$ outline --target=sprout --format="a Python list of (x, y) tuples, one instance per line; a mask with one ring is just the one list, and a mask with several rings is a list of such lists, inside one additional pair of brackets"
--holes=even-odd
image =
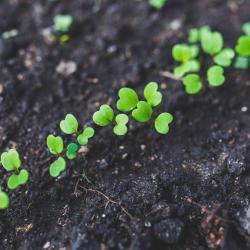
[(188, 61), (174, 68), (174, 75), (178, 77), (181, 77), (185, 75), (186, 73), (191, 72), (196, 72), (200, 71), (201, 66), (199, 61), (197, 60), (192, 60)]
[(77, 132), (78, 128), (78, 122), (74, 115), (70, 114), (67, 114), (64, 121), (63, 119), (60, 123), (60, 129), (66, 134), (72, 134), (76, 132)]
[(137, 93), (132, 89), (130, 88), (122, 88), (119, 90), (118, 97), (119, 95), (119, 100), (118, 100), (116, 105), (118, 110), (122, 111), (123, 112), (127, 112), (133, 110), (136, 106), (139, 100), (138, 97)]
[(235, 48), (237, 52), (240, 56), (248, 56), (246, 57), (250, 56), (250, 37), (248, 36), (242, 36), (238, 39), (237, 43), (236, 48)]
[(210, 86), (216, 87), (219, 86), (223, 85), (225, 81), (224, 73), (224, 69), (222, 67), (218, 66), (213, 66), (209, 68), (207, 72), (207, 78)]
[(154, 107), (160, 104), (162, 100), (162, 94), (158, 91), (158, 84), (155, 82), (149, 82), (144, 89), (144, 96), (147, 101), (151, 106), (152, 107)]
[(73, 21), (73, 19), (71, 15), (62, 15), (58, 14), (60, 15), (56, 15), (53, 20), (54, 20), (54, 29), (58, 31), (64, 32), (68, 32), (69, 31), (69, 27), (70, 27)]
[(7, 185), (9, 189), (15, 189), (21, 185), (22, 185), (26, 184), (29, 178), (29, 174), (27, 170), (23, 169), (18, 173), (20, 174), (12, 174), (8, 179)]
[(247, 69), (249, 66), (249, 59), (250, 58), (246, 57), (237, 56), (234, 66), (235, 68), (240, 69)]
[(89, 127), (88, 127), (86, 128), (85, 128), (83, 132), (77, 137), (77, 140), (80, 145), (84, 145), (88, 144), (88, 140), (94, 136), (95, 132), (93, 128)]
[(160, 9), (163, 8), (167, 1), (168, 0), (150, 0), (148, 1), (150, 6), (156, 8), (156, 9)]
[(184, 44), (178, 44), (174, 46), (172, 50), (172, 54), (174, 59), (179, 62), (186, 62), (190, 60), (192, 57), (193, 59), (193, 51), (188, 45)]
[(243, 32), (248, 36), (250, 36), (250, 22), (246, 22), (248, 23), (245, 23), (242, 27)]
[(14, 37), (18, 35), (18, 30), (14, 29), (8, 31), (6, 31), (2, 33), (2, 38), (5, 39), (9, 39)]
[(1, 187), (0, 190), (0, 209), (4, 209), (8, 208), (10, 202), (9, 197), (5, 192), (1, 190)]
[(233, 57), (234, 59), (235, 54), (234, 50), (229, 48), (225, 48), (214, 57), (214, 62), (219, 65), (225, 67), (227, 67), (231, 65), (232, 61)]
[(4, 168), (8, 171), (17, 170), (21, 165), (21, 160), (20, 160), (18, 152), (14, 149), (10, 149), (9, 151), (5, 152), (1, 155), (1, 162)]
[(183, 85), (184, 83), (186, 93), (191, 94), (196, 94), (201, 91), (202, 87), (202, 83), (200, 78), (199, 75), (195, 74), (190, 74), (186, 76), (185, 76), (182, 81), (183, 81)]
[(151, 105), (144, 101), (139, 101), (136, 109), (132, 111), (132, 115), (135, 120), (141, 122), (145, 122), (149, 121), (152, 115), (152, 109)]
[(50, 152), (55, 155), (60, 154), (63, 150), (64, 146), (63, 143), (63, 139), (59, 136), (55, 137), (54, 135), (49, 135), (47, 138), (47, 145), (49, 149)]
[(164, 113), (161, 114), (156, 118), (155, 123), (155, 128), (158, 133), (163, 134), (167, 134), (169, 131), (169, 125), (173, 120), (173, 116), (169, 113), (164, 112)]
[(127, 133), (128, 129), (126, 125), (128, 123), (129, 119), (127, 115), (125, 114), (120, 114), (118, 115), (117, 115), (115, 119), (116, 123), (115, 127), (113, 129), (114, 134), (118, 135), (119, 136), (125, 135)]
[(211, 55), (214, 55), (221, 51), (222, 47), (223, 49), (224, 42), (221, 33), (217, 32), (212, 32), (208, 30), (204, 30), (201, 34), (201, 45), (204, 52)]
[(69, 160), (71, 160), (75, 158), (76, 158), (78, 149), (78, 145), (74, 143), (70, 143), (67, 147), (67, 150), (66, 155)]
[(199, 40), (199, 35), (200, 33), (198, 29), (194, 28), (189, 31), (188, 40), (190, 43), (197, 43)]
[(106, 126), (110, 124), (113, 120), (114, 116), (114, 112), (112, 108), (108, 105), (104, 104), (105, 105), (101, 105), (100, 109), (94, 113), (93, 118), (93, 120), (97, 125), (102, 126)]
[(60, 173), (64, 171), (66, 167), (66, 163), (64, 159), (65, 158), (59, 157), (58, 159), (53, 162), (50, 166), (49, 172), (50, 170), (50, 175), (53, 177), (57, 177), (61, 174)]

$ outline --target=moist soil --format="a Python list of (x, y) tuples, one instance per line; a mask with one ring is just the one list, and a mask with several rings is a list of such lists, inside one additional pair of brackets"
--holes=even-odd
[[(138, 250), (173, 249), (238, 249), (250, 249), (250, 84), (249, 71), (226, 69), (227, 80), (223, 87), (214, 89), (206, 88), (199, 94), (194, 96), (186, 95), (180, 82), (162, 77), (160, 71), (171, 70), (174, 65), (170, 51), (174, 44), (186, 41), (188, 29), (206, 24), (223, 33), (226, 46), (234, 47), (243, 22), (249, 21), (250, 1), (170, 0), (160, 12), (150, 8), (145, 0), (89, 0), (55, 1), (8, 0), (0, 2), (0, 32), (17, 29), (18, 35), (9, 39), (0, 39), (0, 152), (15, 146), (20, 153), (24, 167), (30, 171), (30, 183), (14, 191), (6, 190), (6, 173), (1, 169), (1, 185), (9, 194), (11, 198), (11, 208), (0, 212), (0, 249), (92, 249), (134, 249)], [(163, 105), (155, 112), (166, 111), (173, 113), (175, 119), (167, 136), (161, 136), (155, 132), (152, 124), (140, 125), (131, 121), (129, 134), (119, 138), (113, 135), (110, 127), (97, 130), (95, 138), (82, 150), (79, 158), (68, 163), (66, 172), (56, 180), (49, 176), (48, 168), (53, 159), (46, 147), (46, 138), (49, 133), (60, 134), (58, 124), (67, 112), (78, 117), (81, 127), (91, 123), (91, 115), (103, 103), (115, 104), (119, 87), (128, 86), (142, 93), (144, 85), (150, 81), (159, 81), (164, 97)], [(57, 42), (60, 35), (52, 30), (53, 16), (62, 13), (73, 15), (74, 21), (69, 32), (70, 40), (64, 44)], [(203, 61), (206, 66), (210, 62), (206, 56)], [(73, 138), (65, 136), (69, 143)]]

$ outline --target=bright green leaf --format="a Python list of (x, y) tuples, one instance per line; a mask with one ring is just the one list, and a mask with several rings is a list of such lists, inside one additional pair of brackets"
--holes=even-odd
[(114, 114), (113, 110), (109, 105), (103, 104), (105, 105), (101, 105), (100, 109), (94, 113), (93, 118), (93, 120), (97, 125), (102, 126), (106, 126), (110, 124), (113, 120)]
[(158, 83), (154, 82), (149, 82), (144, 89), (144, 96), (148, 103), (153, 107), (154, 107), (160, 104), (162, 100), (162, 95), (158, 90)]
[(223, 85), (225, 81), (224, 73), (224, 69), (222, 67), (218, 66), (213, 66), (209, 68), (207, 72), (207, 78), (210, 86), (216, 87), (219, 86)]
[(61, 14), (54, 16), (54, 26), (55, 30), (57, 30), (63, 32), (67, 32), (69, 31), (69, 27), (70, 27), (73, 21), (73, 19), (71, 15), (59, 15)]
[(116, 105), (118, 110), (122, 111), (123, 112), (127, 112), (133, 110), (136, 106), (139, 100), (138, 97), (137, 93), (132, 89), (130, 88), (122, 88), (119, 90), (118, 97), (119, 95), (119, 100), (118, 100)]
[(9, 189), (16, 189), (19, 185), (18, 176), (17, 174), (13, 174), (8, 178), (7, 185)]
[(199, 40), (199, 30), (195, 28), (194, 28), (190, 30), (188, 36), (188, 41), (191, 43), (197, 43)]
[(22, 169), (18, 175), (18, 181), (19, 185), (23, 185), (26, 184), (29, 178), (29, 173), (26, 169)]
[(186, 93), (191, 94), (196, 94), (201, 91), (202, 87), (202, 83), (200, 78), (199, 75), (195, 74), (190, 74), (186, 76), (185, 76), (182, 81), (183, 81), (183, 85), (184, 83)]
[(158, 133), (163, 134), (167, 134), (169, 131), (169, 125), (173, 120), (173, 116), (169, 113), (164, 112), (164, 113), (161, 114), (156, 118), (155, 123), (155, 128)]
[(242, 36), (238, 39), (237, 43), (236, 48), (237, 53), (241, 56), (250, 56), (250, 37), (246, 36)]
[(125, 135), (127, 133), (128, 129), (126, 124), (128, 123), (129, 119), (127, 115), (125, 114), (120, 114), (118, 115), (117, 115), (115, 119), (116, 123), (115, 127), (113, 129), (114, 134), (118, 135), (119, 136)]
[(0, 189), (0, 209), (5, 209), (9, 206), (10, 200), (8, 195)]
[(76, 158), (78, 149), (78, 145), (74, 143), (70, 143), (67, 147), (67, 151), (66, 154), (67, 158), (71, 160), (75, 158)]
[(225, 67), (227, 67), (231, 65), (232, 61), (233, 57), (234, 59), (235, 54), (234, 50), (229, 48), (225, 48), (214, 57), (214, 62), (219, 65)]
[(249, 66), (249, 58), (247, 57), (237, 56), (234, 66), (235, 68), (240, 69), (247, 69)]
[(182, 77), (183, 76), (187, 73), (192, 72), (196, 72), (200, 71), (200, 66), (201, 68), (200, 62), (197, 60), (191, 60), (189, 61), (188, 61), (182, 64), (181, 65), (174, 68), (174, 75), (178, 77)]
[(63, 139), (59, 136), (55, 137), (57, 136), (49, 135), (47, 138), (47, 145), (49, 149), (49, 150), (51, 153), (57, 155), (55, 154), (60, 154), (63, 150), (64, 146), (63, 143)]
[(172, 54), (174, 59), (179, 62), (185, 62), (191, 59), (193, 55), (193, 51), (192, 50), (188, 45), (184, 44), (178, 44), (174, 46), (172, 50)]
[(139, 101), (136, 109), (132, 111), (132, 117), (137, 121), (141, 122), (145, 122), (149, 121), (152, 115), (152, 109), (151, 105), (144, 101)]
[(88, 128), (85, 128), (83, 132), (77, 137), (77, 140), (80, 145), (84, 145), (88, 144), (89, 139), (93, 137), (95, 133), (94, 129), (90, 127), (86, 127)]
[(211, 55), (214, 55), (220, 52), (223, 47), (224, 43), (223, 38), (221, 34), (222, 33), (216, 32), (204, 31), (201, 36), (201, 45), (204, 52)]
[(61, 157), (60, 157), (50, 165), (50, 170), (49, 168), (50, 174), (53, 177), (58, 177), (62, 171), (64, 171), (66, 167), (66, 163), (65, 160)]
[(9, 171), (18, 169), (21, 165), (21, 160), (20, 160), (18, 152), (14, 149), (10, 149), (9, 151), (5, 152), (1, 155), (1, 163), (6, 170)]
[(248, 22), (244, 24), (242, 28), (243, 32), (248, 36), (250, 36), (250, 22)]
[(66, 134), (72, 134), (76, 132), (77, 132), (78, 128), (78, 122), (74, 115), (70, 114), (67, 114), (64, 121), (63, 119), (60, 123), (60, 129)]
[(154, 8), (159, 9), (163, 8), (167, 1), (168, 0), (148, 0), (150, 6)]

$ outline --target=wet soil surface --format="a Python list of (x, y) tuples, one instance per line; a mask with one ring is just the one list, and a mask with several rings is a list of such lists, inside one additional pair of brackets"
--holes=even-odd
[[(227, 82), (222, 88), (207, 89), (195, 96), (186, 96), (180, 83), (163, 77), (158, 73), (162, 70), (171, 70), (174, 64), (171, 55), (171, 48), (175, 43), (185, 41), (189, 28), (207, 24), (224, 34), (227, 46), (233, 47), (241, 31), (242, 22), (249, 21), (250, 5), (249, 0), (235, 1), (218, 0), (214, 1), (170, 0), (163, 10), (157, 11), (150, 8), (145, 0), (98, 0), (46, 1), (11, 0), (0, 2), (0, 32), (17, 28), (18, 35), (8, 40), (0, 39), (0, 82), (2, 91), (0, 97), (0, 146), (1, 152), (10, 147), (16, 147), (22, 156), (23, 166), (31, 172), (30, 183), (14, 192), (9, 192), (12, 202), (8, 210), (0, 212), (0, 249), (102, 249), (134, 249), (138, 250), (161, 249), (250, 249), (250, 83), (249, 72), (232, 69), (227, 70)], [(153, 80), (161, 83), (165, 101), (159, 111), (171, 111), (176, 118), (168, 136), (159, 136), (150, 125), (131, 124), (130, 131), (126, 137), (116, 138), (110, 128), (101, 129), (78, 159), (69, 163), (65, 174), (58, 181), (49, 177), (48, 168), (53, 159), (47, 151), (45, 141), (49, 133), (58, 133), (58, 122), (69, 112), (77, 116), (82, 126), (91, 121), (91, 116), (101, 103), (115, 104), (118, 89), (123, 86), (129, 86), (141, 92), (145, 84)], [(56, 43), (50, 33), (54, 15), (62, 13), (71, 14), (75, 21), (70, 30), (70, 41), (65, 44)], [(5, 188), (6, 174), (1, 169), (1, 183)], [(82, 176), (83, 171), (91, 180), (90, 184)]]

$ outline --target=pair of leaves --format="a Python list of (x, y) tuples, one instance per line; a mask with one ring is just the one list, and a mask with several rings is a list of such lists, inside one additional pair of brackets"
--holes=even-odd
[(106, 126), (112, 123), (114, 116), (114, 112), (112, 108), (109, 105), (105, 104), (103, 105), (101, 105), (100, 109), (93, 114), (93, 120), (97, 125), (102, 126)]
[(249, 57), (250, 55), (250, 37), (248, 36), (242, 36), (238, 39), (237, 43), (236, 48), (235, 48), (238, 54), (241, 56)]
[(192, 59), (197, 57), (199, 53), (199, 48), (195, 45), (189, 46), (185, 44), (178, 44), (174, 46), (172, 50), (172, 55), (173, 57), (176, 61), (184, 63)]
[(21, 185), (22, 185), (26, 184), (29, 178), (29, 172), (27, 170), (23, 169), (17, 174), (12, 174), (8, 179), (7, 185), (9, 189), (15, 189)]
[(183, 85), (184, 83), (186, 93), (191, 94), (196, 94), (201, 91), (202, 87), (202, 83), (199, 75), (197, 74), (190, 74), (186, 76), (182, 79)]
[(63, 150), (64, 147), (63, 140), (60, 136), (49, 135), (47, 138), (47, 145), (49, 149), (50, 152), (55, 155), (60, 154)]
[(58, 14), (60, 15), (56, 15), (53, 20), (54, 22), (54, 26), (55, 30), (57, 30), (63, 32), (68, 32), (71, 25), (73, 21), (73, 19), (71, 15), (62, 15)]
[(80, 145), (84, 145), (88, 144), (89, 139), (93, 137), (95, 133), (94, 129), (90, 127), (86, 127), (88, 128), (85, 128), (83, 132), (77, 137), (77, 140)]
[(6, 170), (8, 171), (17, 170), (21, 165), (21, 160), (20, 160), (18, 152), (14, 149), (10, 149), (9, 151), (5, 152), (1, 155), (1, 163)]
[(232, 63), (232, 59), (234, 58), (235, 54), (234, 50), (230, 48), (225, 48), (214, 57), (214, 62), (219, 65), (223, 67), (229, 67)]
[(77, 144), (75, 143), (71, 143), (67, 146), (67, 150), (66, 155), (69, 160), (71, 160), (75, 158), (76, 158), (78, 149), (79, 148)]
[(60, 129), (66, 134), (73, 134), (77, 132), (78, 130), (78, 122), (74, 115), (70, 114), (67, 114), (65, 118), (65, 119), (60, 122)]
[(128, 131), (127, 124), (129, 120), (128, 116), (125, 114), (118, 114), (115, 119), (116, 123), (116, 124), (113, 129), (114, 134), (118, 135), (119, 136), (125, 135), (127, 132)]
[(205, 30), (201, 33), (201, 37), (200, 39), (202, 48), (204, 52), (210, 55), (214, 55), (218, 53), (222, 50), (224, 43), (223, 36), (218, 32), (213, 32), (209, 30)]
[(209, 68), (207, 72), (207, 78), (210, 86), (216, 87), (219, 86), (223, 85), (225, 81), (224, 70), (222, 67), (218, 66), (213, 66)]
[(65, 170), (66, 166), (66, 160), (65, 162), (64, 158), (60, 157), (58, 159), (53, 162), (50, 166), (50, 167), (49, 171), (51, 176), (54, 177), (58, 177), (61, 173), (62, 172)]
[(10, 200), (8, 195), (6, 194), (8, 193), (6, 193), (0, 189), (0, 209), (5, 209), (9, 206)]
[(169, 131), (169, 124), (172, 123), (173, 119), (173, 116), (169, 113), (163, 112), (165, 113), (162, 113), (156, 118), (155, 123), (155, 128), (158, 133), (163, 134), (167, 134)]

